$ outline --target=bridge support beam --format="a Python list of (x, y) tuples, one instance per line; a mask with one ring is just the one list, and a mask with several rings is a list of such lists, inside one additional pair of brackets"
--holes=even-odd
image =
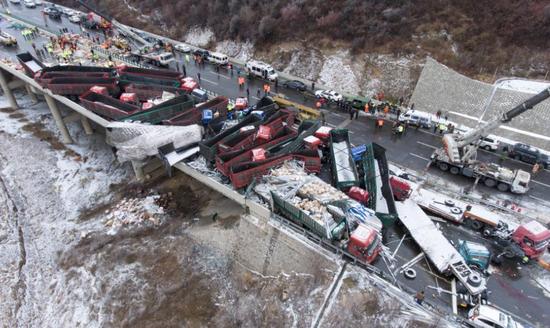
[(50, 95), (46, 94), (45, 93), (45, 98), (47, 103), (54, 118), (56, 124), (61, 133), (62, 137), (64, 143), (68, 144), (73, 143), (73, 141), (64, 122), (56, 102)]
[(15, 110), (19, 108), (19, 107), (11, 89), (10, 89), (7, 77), (7, 75), (1, 68), (0, 71), (0, 84), (5, 95), (8, 101), (11, 108)]
[(82, 126), (84, 130), (87, 135), (91, 135), (93, 134), (93, 130), (87, 117), (86, 117), (82, 115), (81, 114), (81, 118), (80, 118)]
[(27, 93), (31, 99), (31, 100), (33, 103), (34, 104), (38, 103), (38, 100), (31, 85), (27, 84), (25, 84), (25, 88), (27, 92)]

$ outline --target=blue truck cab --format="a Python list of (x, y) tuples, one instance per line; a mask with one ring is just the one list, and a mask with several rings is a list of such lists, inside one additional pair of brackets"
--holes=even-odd
[(458, 250), (465, 260), (469, 266), (477, 267), (479, 269), (483, 271), (487, 270), (490, 262), (491, 252), (483, 245), (478, 243), (462, 240), (458, 240)]

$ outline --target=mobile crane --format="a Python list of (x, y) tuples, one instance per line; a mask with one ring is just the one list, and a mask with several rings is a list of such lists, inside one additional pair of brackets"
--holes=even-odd
[(488, 187), (496, 187), (501, 191), (511, 191), (512, 193), (523, 194), (529, 191), (530, 173), (519, 169), (515, 170), (503, 167), (494, 163), (484, 163), (475, 159), (481, 138), (485, 137), (501, 125), (509, 122), (514, 118), (520, 115), (550, 97), (550, 88), (546, 88), (541, 92), (518, 105), (509, 111), (502, 113), (497, 117), (463, 134), (454, 133), (444, 135), (442, 141), (443, 147), (435, 150), (431, 157), (431, 164), (436, 165), (441, 171), (449, 171), (453, 174), (459, 174), (476, 179), (476, 184), (481, 181)]

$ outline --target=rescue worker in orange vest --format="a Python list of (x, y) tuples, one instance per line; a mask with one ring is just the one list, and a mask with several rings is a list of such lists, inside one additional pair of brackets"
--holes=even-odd
[(378, 120), (377, 118), (376, 124), (378, 128), (382, 128), (384, 124), (384, 120), (380, 118)]
[(318, 110), (320, 110), (320, 109), (322, 105), (320, 101), (318, 100), (315, 105)]
[(364, 107), (365, 114), (366, 113), (370, 112), (369, 111), (369, 106), (367, 102)]
[(387, 105), (385, 105), (383, 112), (384, 110), (384, 116), (387, 117), (389, 113), (389, 106)]

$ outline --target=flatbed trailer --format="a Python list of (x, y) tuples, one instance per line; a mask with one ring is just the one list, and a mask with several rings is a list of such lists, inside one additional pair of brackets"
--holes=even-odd
[(250, 145), (248, 147), (236, 152), (221, 154), (216, 155), (216, 167), (220, 173), (221, 173), (225, 176), (229, 176), (231, 171), (231, 167), (239, 163), (251, 161), (253, 156), (252, 150), (258, 148), (267, 149), (281, 145), (289, 141), (297, 136), (297, 131), (288, 127), (286, 127), (278, 133), (280, 134), (276, 136), (271, 140), (267, 141), (264, 143)]
[(90, 77), (86, 78), (78, 77), (65, 77), (61, 78), (53, 78), (47, 83), (46, 88), (50, 89), (52, 93), (60, 95), (72, 97), (77, 99), (77, 97), (86, 92), (92, 87), (97, 86), (105, 87), (111, 95), (118, 93), (119, 91), (116, 78), (104, 78)]
[(267, 119), (277, 111), (278, 109), (273, 102), (266, 98), (262, 98), (256, 106), (258, 111), (263, 111), (264, 115), (263, 119), (256, 115), (252, 114), (248, 115), (237, 124), (227, 129), (213, 137), (207, 140), (200, 142), (199, 145), (201, 155), (206, 159), (207, 163), (211, 164), (215, 162), (215, 158), (218, 151), (218, 143), (229, 135), (248, 125), (257, 124), (263, 120)]
[[(260, 125), (255, 125), (255, 128), (244, 132), (239, 131), (223, 139), (218, 145), (218, 153), (221, 154), (238, 152), (244, 149), (248, 149), (255, 145), (259, 145), (266, 142), (260, 138), (257, 138), (257, 133)], [(293, 112), (281, 109), (265, 121), (261, 125), (271, 130), (271, 134), (274, 136), (279, 134), (286, 126), (290, 127), (293, 125), (295, 116)]]
[(149, 109), (124, 118), (123, 121), (127, 121), (144, 122), (152, 124), (159, 124), (164, 120), (169, 119), (179, 114), (192, 109), (194, 105), (194, 101), (189, 95), (183, 95), (169, 100), (162, 103)]
[(137, 84), (131, 83), (127, 83), (122, 85), (126, 93), (135, 93), (137, 97), (140, 102), (145, 102), (149, 100), (162, 97), (164, 92), (168, 92), (176, 94), (176, 96), (182, 95), (187, 93), (185, 91), (177, 87), (172, 87), (157, 85)]
[(142, 111), (140, 107), (124, 102), (112, 97), (103, 95), (90, 90), (79, 97), (81, 103), (84, 107), (93, 112), (111, 120), (118, 120)]
[[(207, 109), (212, 110), (212, 115), (218, 114), (218, 117), (225, 118), (227, 115), (227, 109), (228, 99), (222, 96), (218, 96), (218, 97), (203, 103), (195, 107), (197, 113), (202, 117), (202, 111)], [(162, 122), (165, 125), (187, 125), (185, 124), (181, 124), (188, 121), (188, 116), (186, 113), (182, 113)]]
[(484, 277), (477, 272), (471, 270), (461, 255), (449, 242), (432, 221), (416, 203), (412, 199), (407, 199), (402, 202), (396, 202), (396, 206), (399, 216), (401, 222), (424, 253), (429, 261), (434, 264), (435, 268), (442, 274), (452, 274), (466, 287), (470, 294), (475, 295), (481, 294), (486, 288), (486, 281)]
[(120, 77), (123, 78), (126, 76), (139, 76), (143, 77), (159, 79), (176, 80), (180, 82), (185, 76), (181, 73), (175, 71), (159, 69), (151, 69), (128, 66), (125, 65), (118, 68), (117, 67), (117, 71)]
[(17, 58), (20, 63), (24, 69), (27, 76), (34, 78), (36, 73), (37, 73), (46, 67), (41, 61), (32, 55), (28, 52), (24, 52), (26, 53), (21, 53), (16, 55)]
[(264, 175), (268, 170), (286, 161), (294, 159), (304, 162), (304, 169), (310, 173), (319, 173), (321, 169), (321, 161), (317, 151), (309, 150), (295, 152), (286, 154), (270, 156), (265, 160), (255, 162), (251, 161), (240, 163), (232, 167), (229, 176), (233, 186), (236, 190), (248, 186), (257, 177)]

